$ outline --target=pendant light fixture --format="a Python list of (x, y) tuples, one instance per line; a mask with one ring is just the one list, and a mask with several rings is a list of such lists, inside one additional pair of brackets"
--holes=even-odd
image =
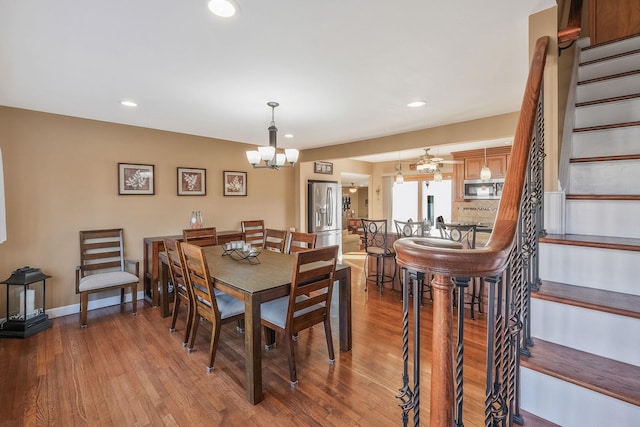
[(434, 172), (434, 181), (437, 182), (441, 182), (443, 179), (442, 173), (441, 172), (439, 168), (439, 166)]
[(481, 180), (489, 180), (491, 177), (491, 171), (487, 165), (486, 160), (486, 146), (484, 149), (484, 165), (480, 172), (480, 176)]
[[(293, 167), (299, 156), (299, 151), (296, 149), (285, 149), (283, 153), (276, 153), (277, 139), (277, 130), (274, 119), (274, 108), (280, 105), (276, 102), (268, 102), (267, 104), (272, 110), (272, 118), (270, 126), (268, 129), (269, 133), (269, 146), (258, 146), (258, 150), (246, 151), (247, 161), (255, 168), (264, 168), (279, 169), (282, 167)], [(259, 165), (262, 160), (265, 165)]]
[(401, 163), (398, 163), (397, 165), (397, 169), (398, 171), (395, 177), (395, 183), (398, 184), (403, 184), (404, 182), (404, 178), (402, 174), (401, 167)]
[(354, 183), (352, 181), (351, 186), (349, 189), (349, 192), (352, 193), (356, 193), (358, 190)]

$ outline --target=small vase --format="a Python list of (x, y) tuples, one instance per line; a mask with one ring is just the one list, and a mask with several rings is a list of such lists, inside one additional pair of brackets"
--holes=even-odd
[(198, 229), (203, 227), (203, 221), (201, 211), (192, 211), (190, 223), (190, 228), (193, 229)]

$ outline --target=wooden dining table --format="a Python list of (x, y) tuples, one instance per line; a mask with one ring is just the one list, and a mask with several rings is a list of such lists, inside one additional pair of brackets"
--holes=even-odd
[[(247, 398), (253, 405), (263, 400), (262, 375), (261, 303), (289, 295), (295, 256), (264, 250), (260, 253), (256, 260), (240, 259), (225, 254), (223, 246), (204, 247), (205, 256), (215, 287), (243, 301), (245, 306), (246, 393)], [(333, 289), (338, 297), (339, 338), (341, 351), (350, 351), (352, 343), (351, 306), (351, 269), (349, 265), (337, 264), (335, 278), (338, 282), (338, 287)], [(158, 255), (161, 266), (161, 306), (168, 303), (166, 253), (162, 252)]]

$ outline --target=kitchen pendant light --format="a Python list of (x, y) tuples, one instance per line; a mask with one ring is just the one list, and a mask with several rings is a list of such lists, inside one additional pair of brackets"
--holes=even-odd
[[(277, 139), (277, 130), (274, 119), (274, 108), (280, 105), (276, 102), (268, 102), (267, 104), (272, 110), (272, 118), (270, 126), (268, 129), (269, 133), (269, 146), (260, 146), (257, 150), (247, 151), (246, 156), (249, 163), (255, 168), (264, 168), (279, 169), (282, 167), (293, 167), (299, 156), (299, 151), (296, 149), (285, 149), (283, 153), (276, 153)], [(263, 165), (259, 164), (263, 161)]]
[(352, 193), (356, 193), (358, 190), (354, 183), (352, 181), (351, 186), (349, 189), (349, 192)]
[(404, 178), (402, 174), (401, 168), (401, 164), (399, 163), (398, 162), (397, 169), (398, 171), (395, 177), (395, 183), (398, 184), (403, 184), (404, 182)]
[(434, 172), (434, 181), (436, 182), (440, 182), (444, 179), (443, 178), (442, 174), (439, 168), (437, 168)]
[(486, 160), (486, 146), (484, 149), (484, 165), (480, 172), (480, 179), (483, 180), (489, 180), (491, 177), (491, 171), (487, 165)]

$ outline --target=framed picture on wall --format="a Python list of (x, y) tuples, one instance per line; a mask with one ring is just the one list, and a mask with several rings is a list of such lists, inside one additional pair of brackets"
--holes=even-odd
[(177, 194), (181, 196), (184, 195), (189, 195), (202, 196), (206, 195), (206, 169), (177, 167)]
[(223, 171), (223, 192), (224, 196), (247, 196), (247, 172), (231, 171)]
[(118, 163), (119, 191), (119, 195), (154, 195), (154, 165), (122, 163)]
[(332, 175), (333, 173), (333, 163), (327, 162), (318, 161), (314, 162), (314, 171), (315, 173)]

